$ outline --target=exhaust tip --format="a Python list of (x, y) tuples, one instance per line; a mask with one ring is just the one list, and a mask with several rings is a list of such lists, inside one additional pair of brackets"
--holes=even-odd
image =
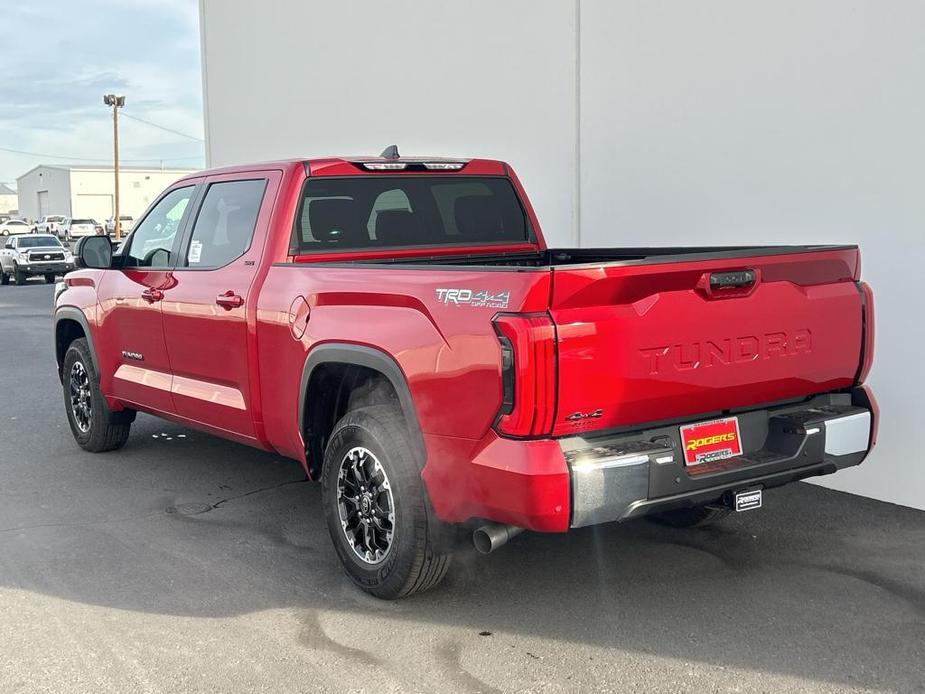
[(491, 538), (485, 528), (477, 528), (473, 534), (473, 543), (477, 551), (482, 554), (488, 554), (493, 550)]
[(487, 524), (476, 529), (473, 533), (473, 543), (476, 550), (482, 554), (488, 554), (506, 544), (510, 539), (523, 532), (523, 528), (511, 525), (495, 524)]

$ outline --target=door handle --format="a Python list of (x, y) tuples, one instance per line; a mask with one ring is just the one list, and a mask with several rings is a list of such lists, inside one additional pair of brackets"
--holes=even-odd
[(233, 290), (229, 290), (224, 293), (219, 295), (216, 299), (216, 304), (222, 307), (226, 310), (229, 310), (243, 306), (245, 300), (239, 295), (235, 294)]
[(148, 303), (152, 304), (159, 301), (163, 299), (164, 295), (163, 291), (158, 289), (152, 288), (144, 291), (141, 295), (142, 299)]

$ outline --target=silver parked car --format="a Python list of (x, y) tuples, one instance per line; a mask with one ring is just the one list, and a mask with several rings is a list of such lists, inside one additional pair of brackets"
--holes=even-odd
[(54, 283), (56, 276), (73, 270), (75, 266), (73, 254), (63, 246), (58, 238), (52, 235), (23, 234), (3, 238), (3, 246), (0, 250), (0, 284), (7, 285), (12, 277), (18, 286), (24, 285), (29, 276), (43, 276), (47, 284)]
[(104, 235), (103, 226), (94, 220), (88, 218), (76, 219), (68, 218), (63, 223), (58, 226), (57, 234), (60, 240), (68, 240), (93, 235)]

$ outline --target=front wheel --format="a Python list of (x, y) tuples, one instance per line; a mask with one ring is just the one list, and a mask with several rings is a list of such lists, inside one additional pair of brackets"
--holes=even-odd
[(5, 286), (9, 284), (9, 277), (0, 267), (0, 285), (1, 285)]
[(44, 278), (46, 283), (49, 284), (54, 284), (56, 279), (56, 275), (53, 273), (45, 273)]
[(27, 275), (23, 272), (16, 266), (14, 266), (14, 271), (15, 281), (18, 286), (25, 285), (27, 280)]
[(423, 484), (401, 411), (391, 405), (377, 405), (349, 411), (336, 425), (325, 452), (322, 480), (322, 504), (330, 536), (348, 576), (366, 592), (383, 599), (396, 599), (434, 587), (443, 579), (449, 567), (451, 554), (436, 551), (429, 532), (437, 522), (428, 511)]
[(66, 411), (72, 434), (80, 447), (91, 452), (103, 452), (121, 448), (127, 440), (134, 415), (132, 411), (111, 412), (99, 388), (99, 377), (93, 364), (88, 342), (84, 337), (72, 341), (65, 354), (62, 373), (63, 389)]

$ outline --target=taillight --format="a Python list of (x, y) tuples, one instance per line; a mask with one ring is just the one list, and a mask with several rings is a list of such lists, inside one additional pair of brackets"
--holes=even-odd
[(511, 436), (532, 436), (547, 435), (551, 432), (554, 421), (556, 393), (556, 342), (554, 326), (548, 314), (499, 314), (493, 322), (501, 347), (502, 404), (495, 425), (500, 433)]
[(860, 361), (855, 383), (863, 383), (866, 379), (873, 364), (875, 336), (875, 324), (874, 299), (871, 287), (866, 282), (859, 282), (858, 286), (862, 297), (862, 328), (863, 332)]

